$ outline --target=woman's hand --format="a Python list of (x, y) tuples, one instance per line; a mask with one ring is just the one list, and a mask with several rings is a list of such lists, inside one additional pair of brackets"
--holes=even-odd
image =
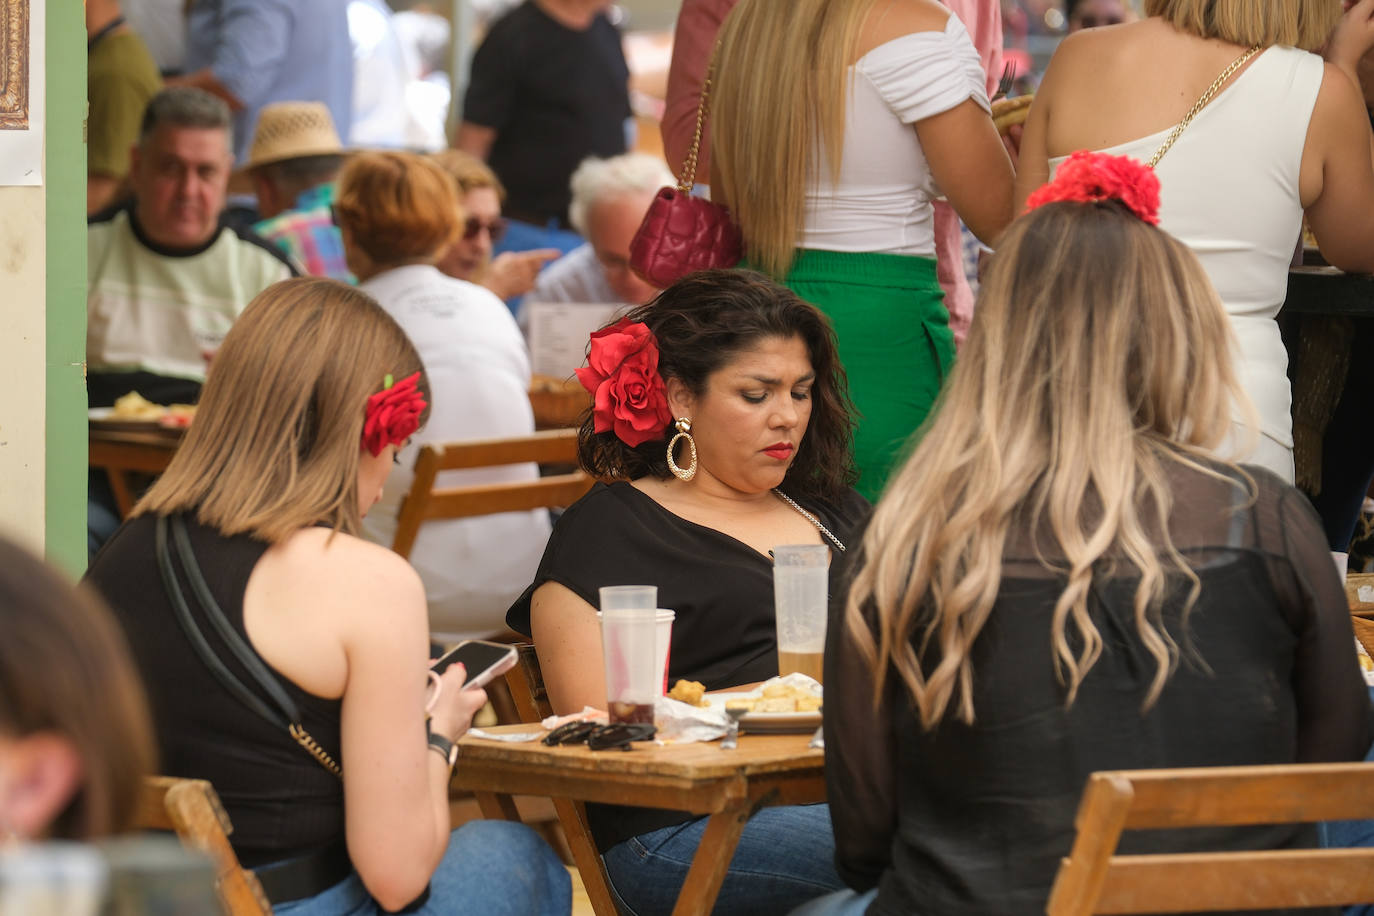
[(449, 666), (440, 677), (440, 689), (431, 712), (430, 727), (432, 732), (455, 741), (469, 730), (473, 716), (488, 702), (484, 688), (463, 688), (468, 676), (465, 667), (461, 662)]
[(1364, 90), (1366, 104), (1370, 103), (1374, 80), (1374, 0), (1347, 1), (1345, 14), (1325, 51), (1326, 59), (1340, 68), (1353, 82)]
[(496, 256), (479, 282), (503, 300), (526, 294), (531, 290), (542, 267), (548, 262), (559, 257), (562, 253), (557, 249), (537, 249), (523, 252), (505, 252)]

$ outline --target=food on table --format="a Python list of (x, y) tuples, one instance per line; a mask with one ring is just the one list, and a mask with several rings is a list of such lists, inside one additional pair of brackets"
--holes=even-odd
[(705, 687), (701, 682), (679, 679), (668, 693), (669, 698), (698, 707), (707, 707), (711, 705), (704, 698)]
[(187, 404), (160, 405), (149, 401), (134, 390), (115, 400), (111, 414), (113, 418), (122, 420), (155, 421), (167, 426), (184, 427), (189, 426), (197, 407)]
[(726, 701), (726, 710), (741, 709), (747, 712), (756, 713), (802, 713), (819, 711), (822, 704), (822, 697), (802, 687), (779, 684), (774, 684), (764, 688), (759, 697), (732, 698)]

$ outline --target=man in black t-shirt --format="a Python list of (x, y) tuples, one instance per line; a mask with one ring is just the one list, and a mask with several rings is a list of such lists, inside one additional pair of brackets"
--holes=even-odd
[(554, 220), (560, 228), (568, 228), (569, 179), (576, 166), (588, 156), (609, 157), (626, 151), (625, 123), (631, 114), (628, 95), (628, 71), (618, 30), (603, 15), (607, 0), (528, 0), (495, 23), (474, 55), (461, 125), (454, 145), (487, 160), (509, 192), (504, 211), (510, 218), (544, 227)]

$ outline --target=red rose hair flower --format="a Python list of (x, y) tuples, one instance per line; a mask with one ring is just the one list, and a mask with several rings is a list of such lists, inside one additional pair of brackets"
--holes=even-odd
[(1116, 200), (1124, 205), (1143, 221), (1151, 225), (1159, 224), (1160, 183), (1153, 169), (1131, 158), (1084, 151), (1073, 153), (1059, 168), (1053, 181), (1036, 190), (1027, 200), (1027, 212), (1045, 204), (1062, 201), (1093, 202)]
[(363, 446), (375, 457), (380, 455), (387, 445), (401, 445), (419, 428), (421, 416), (427, 405), (423, 394), (416, 386), (421, 373), (417, 372), (407, 378), (393, 384), (392, 375), (387, 375), (384, 380), (384, 389), (370, 396), (367, 401), (362, 439)]
[(592, 333), (587, 367), (575, 370), (578, 380), (594, 399), (594, 432), (599, 433), (610, 431), (631, 447), (662, 438), (672, 417), (668, 407), (664, 383), (658, 371), (658, 347), (652, 332), (644, 323), (623, 318), (616, 324)]

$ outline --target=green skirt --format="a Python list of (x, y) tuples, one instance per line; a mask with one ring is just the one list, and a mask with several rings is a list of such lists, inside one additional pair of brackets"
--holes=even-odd
[(858, 490), (871, 501), (876, 501), (896, 463), (904, 456), (907, 443), (925, 420), (955, 359), (955, 346), (933, 258), (888, 254), (839, 252), (800, 249), (784, 283), (800, 296), (820, 309), (831, 319), (837, 336), (840, 358), (847, 372), (850, 394), (859, 414), (854, 443), (855, 459), (860, 475)]

